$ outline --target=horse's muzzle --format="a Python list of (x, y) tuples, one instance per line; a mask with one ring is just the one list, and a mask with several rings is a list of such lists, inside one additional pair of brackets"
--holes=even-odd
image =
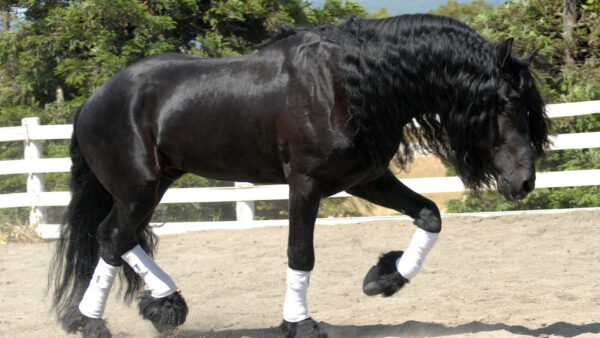
[(507, 200), (512, 201), (522, 199), (528, 195), (535, 187), (535, 182), (536, 178), (535, 174), (535, 170), (517, 170), (501, 174), (496, 177), (498, 190)]

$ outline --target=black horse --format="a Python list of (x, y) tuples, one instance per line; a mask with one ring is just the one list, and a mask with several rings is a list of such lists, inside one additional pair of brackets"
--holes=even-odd
[[(450, 18), (427, 15), (408, 15), (379, 20), (352, 18), (340, 26), (325, 26), (312, 29), (285, 29), (249, 56), (215, 59), (200, 59), (178, 54), (150, 56), (117, 73), (83, 104), (77, 112), (70, 150), (72, 159), (72, 198), (63, 224), (51, 275), (54, 290), (54, 306), (65, 329), (70, 332), (83, 331), (84, 336), (107, 336), (111, 335), (101, 318), (104, 299), (121, 264), (127, 284), (125, 299), (131, 299), (146, 281), (150, 290), (140, 294), (140, 313), (160, 330), (170, 330), (184, 322), (188, 310), (173, 281), (144, 254), (152, 255), (157, 241), (148, 228), (149, 219), (167, 188), (185, 172), (217, 179), (289, 185), (288, 290), (281, 333), (286, 336), (326, 336), (308, 315), (305, 298), (308, 274), (314, 267), (313, 231), (320, 199), (342, 191), (411, 216), (427, 236), (441, 232), (441, 217), (435, 203), (405, 187), (387, 168), (394, 155), (401, 165), (411, 161), (415, 143), (452, 165), (468, 189), (479, 189), (496, 181), (498, 189), (508, 200), (523, 198), (535, 187), (534, 157), (542, 155), (548, 142), (548, 121), (540, 94), (528, 67), (534, 56), (519, 58), (511, 56), (512, 38), (494, 45), (463, 24)], [(365, 278), (364, 290), (368, 295), (381, 294), (389, 296), (402, 287), (408, 279), (397, 270), (402, 250), (384, 254)]]

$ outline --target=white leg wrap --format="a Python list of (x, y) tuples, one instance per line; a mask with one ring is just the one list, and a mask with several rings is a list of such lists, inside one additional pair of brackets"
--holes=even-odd
[(399, 273), (405, 278), (410, 280), (419, 272), (427, 255), (439, 237), (439, 233), (434, 233), (428, 232), (420, 228), (418, 228), (415, 232), (408, 247), (401, 257), (395, 262)]
[(289, 322), (299, 322), (309, 317), (308, 314), (308, 309), (306, 299), (307, 289), (309, 285), (310, 271), (304, 271), (294, 270), (287, 267), (287, 287), (283, 309), (283, 319)]
[(89, 285), (79, 305), (80, 312), (84, 315), (91, 318), (101, 318), (105, 308), (110, 290), (117, 274), (121, 266), (115, 266), (109, 265), (101, 257), (96, 267)]
[(137, 246), (132, 249), (121, 256), (134, 270), (138, 274), (142, 277), (151, 294), (155, 298), (162, 298), (170, 295), (176, 292), (176, 286), (172, 278), (161, 269), (146, 253), (138, 244)]

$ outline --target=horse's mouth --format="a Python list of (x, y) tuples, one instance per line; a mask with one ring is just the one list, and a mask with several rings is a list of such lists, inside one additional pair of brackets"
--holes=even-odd
[(498, 191), (502, 194), (507, 201), (513, 202), (524, 199), (528, 194), (529, 193), (523, 192), (518, 193), (514, 194), (509, 192), (503, 192), (503, 191), (499, 189)]
[(505, 198), (509, 201), (513, 202), (515, 201), (524, 199), (524, 198), (529, 194), (525, 192), (521, 192), (514, 195), (513, 194), (509, 194), (507, 197), (505, 194)]
[(514, 182), (510, 182), (513, 178), (511, 174), (509, 177), (502, 175), (500, 175), (496, 178), (497, 182), (497, 190), (504, 196), (506, 200), (513, 202), (515, 201), (524, 199), (533, 189), (535, 185), (535, 181), (527, 180), (524, 182), (520, 182), (517, 184)]

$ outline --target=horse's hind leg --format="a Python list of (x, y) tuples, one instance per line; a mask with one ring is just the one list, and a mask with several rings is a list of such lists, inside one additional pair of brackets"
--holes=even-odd
[(121, 212), (122, 218), (117, 224), (136, 224), (136, 226), (114, 227), (108, 231), (113, 250), (111, 253), (123, 260), (143, 279), (148, 290), (138, 293), (138, 305), (140, 314), (146, 319), (150, 320), (158, 331), (162, 333), (170, 333), (185, 322), (188, 310), (185, 300), (177, 290), (175, 283), (171, 277), (155, 263), (140, 244), (135, 241), (135, 236), (143, 231), (149, 222), (153, 211), (168, 187), (174, 179), (173, 175), (167, 178), (163, 177), (157, 181), (158, 186), (152, 184), (143, 189), (131, 200), (136, 202), (121, 202)]
[[(90, 279), (89, 284), (79, 304), (71, 307), (62, 314), (60, 319), (65, 330), (70, 333), (81, 331), (84, 337), (112, 337), (102, 317), (104, 312), (109, 294), (115, 279), (120, 270), (121, 266), (120, 260), (114, 259), (111, 255), (107, 255), (107, 251), (110, 246), (102, 238), (102, 232), (99, 232), (99, 238), (102, 243), (101, 256)], [(116, 214), (114, 205), (110, 212), (100, 224), (99, 229), (105, 228), (110, 224), (116, 223)]]
[(100, 225), (98, 229), (98, 236), (101, 242), (101, 257), (96, 269), (100, 276), (95, 273), (79, 307), (80, 312), (92, 321), (101, 317), (111, 285), (121, 264), (125, 261), (144, 281), (148, 288), (148, 292), (142, 292), (139, 298), (140, 313), (144, 318), (152, 321), (156, 328), (163, 332), (171, 330), (184, 322), (188, 311), (187, 306), (177, 289), (174, 282), (149, 256), (138, 241), (138, 236), (147, 225), (153, 211), (172, 180), (162, 178), (136, 185), (130, 180), (124, 189), (113, 189), (114, 206), (108, 216)]

